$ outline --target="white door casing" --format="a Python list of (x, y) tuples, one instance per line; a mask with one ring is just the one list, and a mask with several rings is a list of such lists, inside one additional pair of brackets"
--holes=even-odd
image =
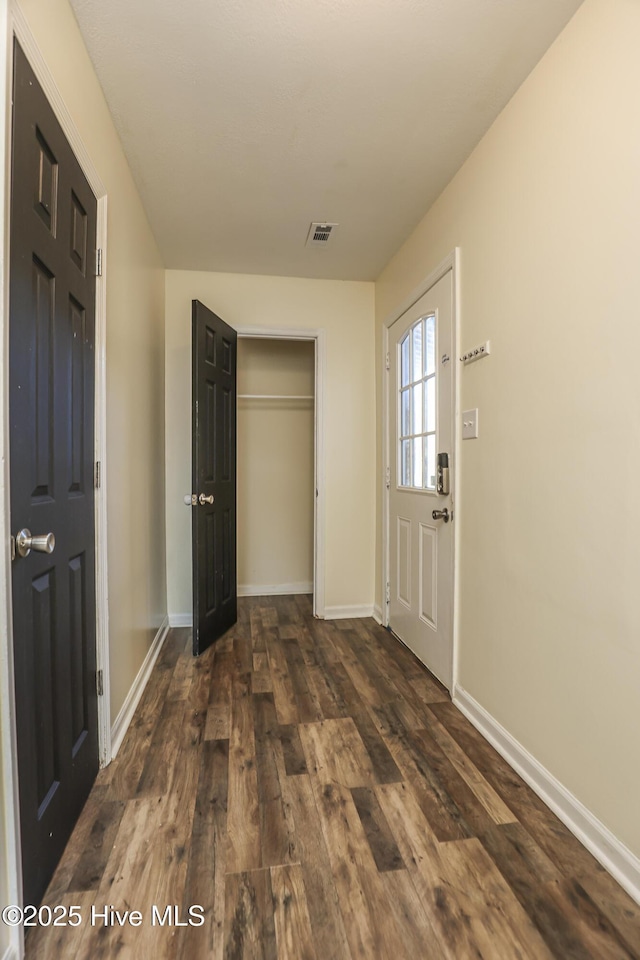
[[(455, 377), (453, 294), (453, 270), (449, 269), (389, 327), (388, 380), (388, 478), (389, 486), (388, 529), (388, 620), (390, 628), (450, 690), (453, 682), (454, 520), (433, 519), (431, 511), (447, 509), (452, 516), (454, 503)], [(449, 459), (449, 494), (438, 493), (436, 487), (436, 456), (447, 452)]]

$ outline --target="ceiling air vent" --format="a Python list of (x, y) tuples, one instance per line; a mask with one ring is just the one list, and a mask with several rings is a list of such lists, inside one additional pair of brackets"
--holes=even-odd
[(325, 247), (328, 245), (330, 240), (338, 225), (337, 223), (319, 222), (312, 222), (308, 234), (306, 245)]

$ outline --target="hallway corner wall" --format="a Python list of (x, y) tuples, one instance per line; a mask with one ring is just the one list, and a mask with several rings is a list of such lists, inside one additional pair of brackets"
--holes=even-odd
[[(459, 571), (459, 684), (463, 690), (622, 845), (640, 866), (640, 824), (634, 800), (640, 793), (637, 704), (640, 697), (640, 610), (637, 599), (640, 564), (640, 396), (636, 360), (640, 352), (638, 251), (640, 247), (640, 128), (637, 122), (637, 91), (640, 84), (640, 5), (630, 0), (586, 0), (378, 280), (376, 290), (378, 371), (380, 367), (383, 321), (454, 247), (460, 248), (461, 353), (490, 338), (491, 356), (460, 369), (462, 410), (479, 408), (479, 438), (460, 443), (461, 486), (455, 512), (461, 539)], [(382, 580), (380, 549), (376, 585)], [(378, 373), (378, 406), (383, 386)]]
[(180, 622), (191, 616), (191, 518), (182, 498), (191, 491), (191, 299), (198, 299), (235, 328), (325, 330), (326, 345), (325, 386), (325, 485), (326, 499), (325, 552), (325, 606), (328, 610), (373, 609), (375, 542), (375, 473), (374, 283), (175, 270), (166, 271), (167, 514), (169, 620)]
[(108, 193), (106, 363), (107, 387), (107, 512), (108, 534), (111, 700), (111, 718), (113, 723), (135, 679), (156, 634), (166, 615), (166, 575), (164, 490), (164, 270), (162, 260), (100, 86), (68, 0), (21, 0), (20, 7), (75, 125)]

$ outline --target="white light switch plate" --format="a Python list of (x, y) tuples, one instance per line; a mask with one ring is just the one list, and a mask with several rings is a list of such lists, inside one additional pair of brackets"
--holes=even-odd
[(476, 407), (475, 409), (464, 411), (462, 417), (462, 440), (478, 438), (478, 410)]

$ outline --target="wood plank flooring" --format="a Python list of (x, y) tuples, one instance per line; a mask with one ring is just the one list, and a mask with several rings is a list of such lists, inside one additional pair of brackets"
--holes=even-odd
[[(27, 938), (27, 958), (133, 958), (145, 960), (389, 960), (640, 960), (640, 909), (452, 705), (446, 692), (407, 649), (371, 620), (317, 621), (306, 596), (241, 599), (239, 623), (213, 648), (194, 661), (187, 630), (171, 630), (118, 757), (100, 775), (46, 895), (47, 905), (80, 906), (81, 926), (34, 929)], [(91, 923), (91, 909), (142, 912), (142, 925)], [(183, 924), (197, 905), (203, 907), (203, 925), (158, 925), (169, 905)]]

